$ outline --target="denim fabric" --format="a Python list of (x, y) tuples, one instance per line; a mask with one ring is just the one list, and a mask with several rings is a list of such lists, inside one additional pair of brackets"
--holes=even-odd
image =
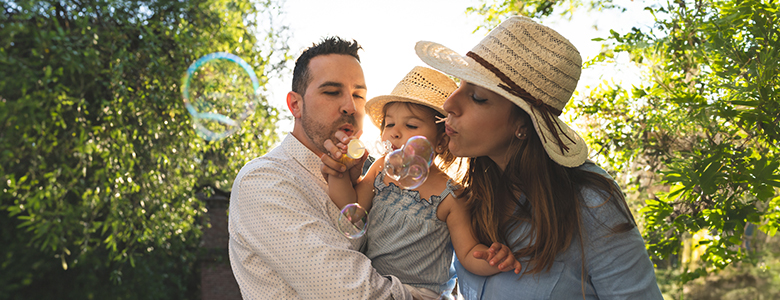
[[(637, 228), (624, 233), (614, 234), (609, 231), (612, 226), (623, 222), (618, 208), (610, 204), (603, 204), (606, 199), (603, 192), (585, 188), (581, 191), (586, 203), (582, 210), (583, 230), (585, 238), (585, 262), (584, 299), (663, 299), (657, 284), (652, 263), (646, 250), (644, 242)], [(457, 260), (453, 263), (457, 272), (459, 292), (467, 299), (583, 299), (582, 264), (580, 241), (578, 236), (566, 251), (559, 254), (549, 271), (538, 274), (527, 274), (522, 277), (512, 272), (505, 272), (488, 277), (478, 276), (467, 271)], [(592, 163), (586, 162), (580, 169), (601, 174), (611, 179), (604, 170)], [(528, 224), (522, 224), (508, 238), (516, 240), (531, 228)], [(526, 242), (513, 249), (515, 251), (529, 243)]]

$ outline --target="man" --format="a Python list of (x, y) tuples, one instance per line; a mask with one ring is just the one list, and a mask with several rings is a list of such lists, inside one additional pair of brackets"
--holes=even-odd
[[(335, 228), (340, 212), (327, 195), (327, 185), (321, 172), (321, 155), (326, 152), (323, 141), (335, 138), (336, 132), (340, 131), (347, 135), (354, 135), (361, 130), (366, 94), (366, 86), (357, 51), (361, 48), (355, 41), (350, 42), (337, 38), (327, 38), (303, 52), (296, 62), (293, 77), (292, 91), (287, 94), (287, 105), (295, 119), (293, 132), (285, 137), (280, 145), (262, 157), (253, 160), (242, 168), (233, 184), (230, 202), (229, 227), (230, 236), (229, 247), (230, 262), (244, 299), (408, 299), (412, 298), (397, 278), (378, 274), (373, 268), (369, 259), (357, 250), (364, 240), (349, 240)], [(360, 163), (347, 173), (358, 174)]]

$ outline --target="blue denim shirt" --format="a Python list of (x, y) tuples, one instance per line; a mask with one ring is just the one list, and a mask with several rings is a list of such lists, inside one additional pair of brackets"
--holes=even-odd
[[(653, 265), (648, 256), (644, 242), (637, 228), (624, 233), (614, 234), (609, 231), (612, 226), (624, 222), (617, 207), (610, 204), (601, 205), (607, 200), (602, 194), (592, 189), (585, 188), (582, 192), (587, 208), (582, 209), (582, 222), (585, 239), (585, 299), (663, 299), (657, 284)], [(505, 272), (487, 277), (475, 275), (467, 271), (457, 260), (453, 262), (458, 278), (459, 293), (468, 299), (583, 299), (581, 278), (582, 270), (582, 262), (579, 237), (576, 237), (567, 250), (559, 254), (549, 271), (538, 274), (527, 274), (521, 277), (513, 272)], [(586, 162), (580, 169), (598, 173), (610, 178), (604, 170), (592, 163)], [(531, 228), (527, 224), (523, 224), (510, 235), (509, 239), (518, 239)], [(526, 243), (518, 246), (513, 252), (528, 244)]]

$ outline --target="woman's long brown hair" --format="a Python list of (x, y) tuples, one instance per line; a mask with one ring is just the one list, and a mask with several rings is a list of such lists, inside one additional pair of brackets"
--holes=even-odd
[[(583, 237), (582, 222), (583, 209), (586, 205), (581, 193), (582, 187), (589, 187), (602, 192), (608, 200), (601, 205), (614, 205), (624, 214), (625, 222), (610, 229), (615, 233), (629, 231), (636, 225), (621, 191), (612, 180), (599, 174), (574, 168), (563, 167), (549, 158), (527, 114), (516, 106), (511, 117), (526, 118), (527, 138), (521, 140), (513, 137), (507, 154), (510, 158), (504, 172), (488, 157), (469, 158), (468, 171), (463, 179), (465, 189), (462, 193), (472, 214), (472, 226), (480, 242), (489, 245), (494, 242), (500, 242), (515, 250), (524, 242), (528, 244), (514, 253), (515, 257), (524, 264), (525, 274), (534, 274), (550, 270), (557, 255), (566, 250), (577, 236)], [(509, 234), (523, 223), (529, 223), (531, 229), (517, 240), (509, 240)], [(580, 239), (583, 273), (583, 295), (585, 273), (584, 237)], [(523, 193), (527, 200), (521, 203), (517, 197)]]

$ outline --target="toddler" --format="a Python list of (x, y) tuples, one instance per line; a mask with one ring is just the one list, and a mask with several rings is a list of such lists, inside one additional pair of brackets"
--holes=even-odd
[[(354, 188), (349, 176), (333, 176), (328, 174), (336, 174), (336, 161), (327, 155), (323, 155), (323, 172), (328, 182), (330, 198), (340, 208), (351, 203), (357, 203), (370, 212), (365, 250), (366, 256), (370, 258), (374, 267), (380, 274), (397, 276), (404, 284), (414, 287), (425, 299), (439, 297), (455, 274), (451, 268), (453, 248), (461, 264), (472, 273), (487, 276), (508, 270), (520, 271), (520, 264), (505, 245), (494, 243), (490, 248), (478, 242), (471, 227), (471, 218), (463, 202), (452, 193), (458, 188), (444, 171), (453, 164), (455, 158), (447, 149), (449, 138), (445, 133), (444, 124), (436, 121), (446, 115), (441, 106), (447, 98), (457, 87), (454, 81), (440, 72), (425, 67), (415, 67), (395, 88), (390, 95), (375, 97), (366, 103), (365, 109), (374, 124), (381, 129), (381, 139), (391, 143), (393, 150), (403, 147), (409, 138), (422, 135), (432, 144), (437, 161), (430, 166), (427, 179), (418, 187), (410, 190), (404, 189), (395, 181), (384, 174), (384, 157), (377, 159)], [(326, 139), (325, 146), (334, 157), (340, 157), (351, 137), (346, 137), (337, 145)]]

